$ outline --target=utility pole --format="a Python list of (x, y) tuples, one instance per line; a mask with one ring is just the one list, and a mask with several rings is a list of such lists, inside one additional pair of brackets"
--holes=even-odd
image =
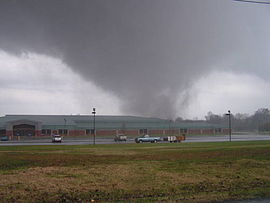
[(64, 118), (64, 124), (65, 122), (64, 129), (65, 127), (64, 131), (64, 134), (67, 135), (66, 120), (66, 118)]
[(231, 136), (232, 132), (231, 125), (231, 112), (229, 109), (227, 114), (226, 112), (227, 117), (228, 115), (229, 121), (229, 140), (231, 143)]
[(95, 146), (95, 137), (96, 133), (95, 126), (95, 118), (96, 110), (94, 107), (92, 113), (94, 117), (92, 118), (94, 118), (93, 121), (93, 132), (94, 136), (93, 143)]

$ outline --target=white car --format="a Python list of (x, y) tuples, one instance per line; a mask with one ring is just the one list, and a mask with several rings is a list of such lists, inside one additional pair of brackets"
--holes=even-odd
[(52, 142), (62, 142), (62, 137), (59, 135), (53, 135), (52, 138)]

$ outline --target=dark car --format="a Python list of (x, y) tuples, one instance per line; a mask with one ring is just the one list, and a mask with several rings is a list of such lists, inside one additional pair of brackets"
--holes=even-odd
[(9, 140), (8, 136), (2, 136), (1, 139), (1, 141), (8, 141)]

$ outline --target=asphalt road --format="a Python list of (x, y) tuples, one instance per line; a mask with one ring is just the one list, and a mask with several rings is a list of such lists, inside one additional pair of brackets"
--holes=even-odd
[[(74, 138), (66, 137), (68, 138), (64, 138), (62, 143), (52, 143), (50, 138), (42, 139), (32, 139), (28, 140), (12, 141), (2, 141), (0, 142), (0, 146), (10, 146), (31, 145), (78, 145), (93, 144), (93, 138)], [(218, 142), (229, 141), (229, 137), (228, 135), (198, 136), (187, 135), (185, 141), (183, 142)], [(232, 135), (232, 141), (242, 141), (261, 140), (270, 140), (270, 135), (247, 134), (246, 134), (244, 135)], [(125, 142), (114, 142), (112, 138), (96, 138), (95, 143), (98, 144), (119, 144), (134, 143), (134, 139), (129, 139)]]
[[(230, 138), (229, 135), (220, 135), (218, 136), (187, 136), (185, 142), (218, 142), (229, 141)], [(244, 141), (261, 140), (270, 140), (270, 135), (249, 134), (242, 134), (240, 135), (232, 135), (231, 138), (232, 141)]]

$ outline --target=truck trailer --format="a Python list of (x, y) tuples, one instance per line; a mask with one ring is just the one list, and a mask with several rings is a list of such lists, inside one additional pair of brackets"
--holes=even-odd
[(173, 143), (181, 142), (185, 140), (185, 135), (181, 135), (177, 136), (169, 136), (164, 138), (163, 140), (166, 141), (171, 142), (169, 143), (175, 142)]

